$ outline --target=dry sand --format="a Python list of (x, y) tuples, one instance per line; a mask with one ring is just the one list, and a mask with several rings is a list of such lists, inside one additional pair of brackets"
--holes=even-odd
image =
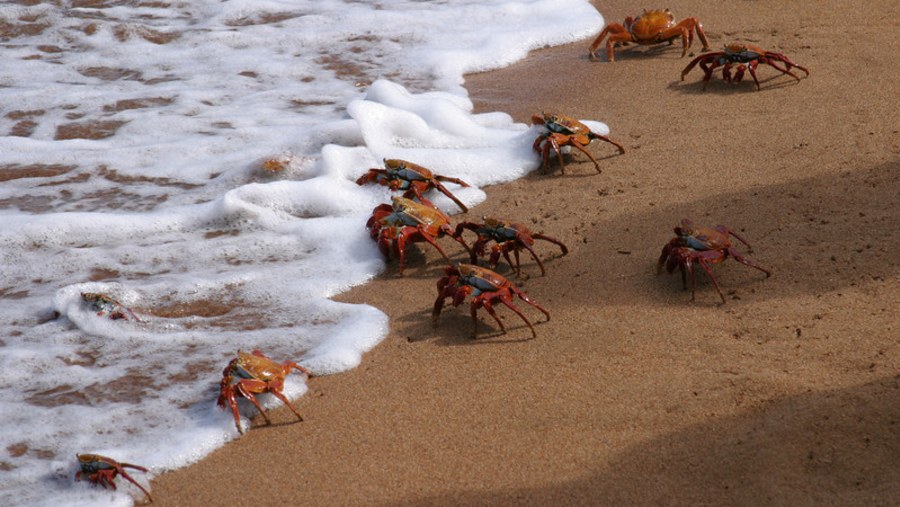
[[(506, 111), (522, 122), (544, 109), (606, 122), (628, 153), (619, 156), (609, 145), (591, 144), (603, 170), (599, 175), (583, 154), (569, 159), (565, 176), (556, 169), (487, 190), (488, 200), (454, 221), (499, 214), (565, 241), (571, 252), (563, 258), (552, 244), (538, 243), (547, 276), (526, 255), (523, 279), (513, 280), (551, 312), (552, 320), (536, 325), (537, 340), (512, 312), (499, 308), (509, 331), (502, 335), (485, 314), (479, 318), (483, 339), (471, 340), (468, 307), (446, 309), (436, 329), (429, 315), (444, 262), (431, 247), (414, 248), (404, 277), (392, 266), (383, 277), (338, 299), (378, 306), (391, 317), (391, 333), (353, 372), (311, 380), (311, 392), (297, 403), (306, 420), (299, 424), (287, 409), (275, 410), (270, 428), (257, 419), (250, 433), (193, 466), (157, 477), (151, 489), (158, 505), (894, 505), (900, 502), (900, 261), (900, 115), (898, 109), (900, 6), (895, 0), (792, 2), (768, 1), (680, 2), (675, 15), (699, 17), (715, 50), (728, 40), (741, 39), (783, 52), (812, 72), (800, 82), (761, 66), (762, 91), (748, 79), (737, 85), (723, 83), (718, 72), (704, 93), (697, 68), (682, 82), (679, 74), (691, 57), (681, 58), (679, 46), (620, 48), (615, 63), (587, 60), (588, 41), (533, 52), (525, 61), (503, 70), (467, 77), (467, 86), (479, 111)], [(707, 277), (700, 272), (695, 303), (676, 275), (655, 275), (658, 254), (684, 216), (708, 225), (725, 224), (742, 234), (755, 247), (749, 256), (775, 272), (771, 278), (730, 260), (713, 268), (728, 300), (723, 306)], [(594, 2), (610, 23), (642, 9), (629, 1)], [(444, 242), (454, 260), (466, 260), (460, 246)], [(529, 318), (542, 321), (538, 312), (524, 306)]]

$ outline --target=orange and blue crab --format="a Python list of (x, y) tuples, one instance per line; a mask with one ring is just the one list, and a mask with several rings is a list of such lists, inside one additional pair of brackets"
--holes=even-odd
[(686, 55), (688, 48), (693, 44), (693, 36), (695, 31), (703, 46), (703, 51), (709, 51), (709, 44), (701, 23), (697, 18), (690, 17), (676, 23), (674, 15), (669, 9), (659, 10), (646, 10), (636, 18), (626, 17), (624, 24), (612, 23), (605, 27), (591, 45), (589, 49), (590, 59), (597, 59), (596, 52), (607, 36), (606, 48), (609, 62), (614, 62), (614, 47), (619, 44), (625, 45), (632, 43), (643, 45), (653, 45), (667, 42), (671, 45), (677, 37), (681, 36), (683, 45), (682, 58)]
[(692, 302), (695, 298), (696, 281), (693, 266), (695, 262), (700, 265), (712, 281), (723, 303), (727, 301), (710, 267), (730, 257), (743, 264), (762, 271), (769, 277), (773, 273), (745, 257), (732, 246), (729, 236), (733, 236), (749, 248), (749, 243), (736, 233), (721, 224), (714, 228), (696, 226), (688, 219), (684, 219), (673, 229), (676, 235), (663, 248), (658, 261), (657, 272), (660, 273), (664, 267), (668, 273), (672, 274), (676, 268), (680, 270), (684, 288), (687, 289), (687, 275), (691, 276)]
[(105, 488), (116, 490), (115, 478), (120, 475), (136, 486), (147, 496), (148, 500), (152, 503), (152, 498), (149, 492), (140, 484), (131, 477), (124, 469), (129, 468), (135, 469), (144, 472), (148, 472), (148, 468), (128, 463), (122, 463), (108, 457), (96, 454), (75, 454), (80, 467), (75, 476), (76, 481), (85, 479), (93, 484), (97, 484)]
[[(759, 64), (765, 64), (800, 81), (800, 77), (791, 72), (791, 68), (799, 68), (809, 77), (809, 70), (793, 62), (788, 57), (781, 53), (766, 50), (758, 46), (737, 42), (726, 43), (723, 51), (713, 52), (700, 55), (691, 61), (682, 71), (681, 79), (684, 80), (685, 76), (698, 64), (704, 72), (703, 87), (704, 91), (714, 71), (720, 65), (722, 69), (723, 81), (739, 83), (743, 78), (746, 70), (749, 72), (755, 83), (758, 91), (761, 88), (756, 74), (756, 70)], [(779, 66), (776, 62), (784, 63), (784, 67)]]
[(595, 138), (616, 146), (621, 154), (625, 153), (624, 147), (608, 137), (594, 132), (585, 124), (569, 116), (557, 113), (543, 113), (539, 115), (532, 115), (532, 121), (533, 125), (542, 125), (548, 130), (538, 135), (533, 144), (533, 150), (541, 154), (542, 160), (542, 167), (546, 167), (549, 160), (549, 154), (551, 147), (557, 155), (561, 172), (565, 174), (562, 152), (562, 147), (571, 146), (586, 154), (594, 164), (597, 172), (601, 172), (599, 164), (586, 148)]
[(231, 408), (238, 433), (243, 434), (237, 402), (238, 395), (247, 399), (256, 407), (268, 425), (272, 423), (260, 405), (255, 395), (265, 393), (270, 393), (287, 405), (300, 421), (304, 420), (297, 410), (283, 394), (284, 381), (286, 377), (292, 370), (296, 370), (305, 375), (310, 376), (309, 371), (291, 360), (279, 364), (267, 357), (259, 350), (254, 350), (250, 353), (238, 351), (236, 358), (232, 359), (223, 371), (223, 377), (220, 382), (220, 394), (216, 404), (223, 409), (227, 406)]
[[(475, 232), (478, 236), (476, 242), (472, 245), (471, 258), (472, 264), (477, 264), (477, 256), (485, 256), (487, 244), (492, 241), (497, 243), (491, 247), (491, 252), (488, 262), (489, 267), (493, 269), (497, 266), (501, 253), (511, 267), (515, 268), (517, 276), (521, 276), (521, 267), (519, 253), (521, 249), (527, 250), (535, 260), (541, 270), (542, 276), (546, 274), (544, 265), (533, 249), (535, 240), (541, 240), (553, 243), (560, 247), (563, 256), (567, 255), (569, 249), (560, 240), (540, 233), (534, 233), (522, 224), (507, 220), (488, 217), (483, 217), (482, 223), (468, 222), (463, 222), (457, 225), (456, 234), (460, 236), (465, 229)], [(509, 253), (511, 250), (514, 254), (515, 264), (511, 260)]]
[(143, 322), (131, 309), (126, 307), (121, 303), (105, 294), (89, 292), (81, 292), (82, 301), (89, 304), (90, 308), (99, 316), (103, 316), (108, 315), (109, 320), (134, 320), (139, 322)]
[(469, 209), (441, 183), (448, 182), (457, 184), (463, 187), (469, 187), (470, 185), (459, 179), (435, 174), (430, 170), (420, 165), (400, 159), (384, 159), (384, 169), (373, 168), (355, 181), (360, 185), (372, 182), (387, 186), (392, 190), (405, 190), (403, 196), (409, 198), (415, 196), (421, 201), (425, 192), (435, 188), (449, 198), (466, 213)]
[(449, 264), (449, 258), (436, 240), (445, 234), (458, 242), (469, 252), (469, 247), (451, 227), (449, 217), (426, 199), (421, 203), (401, 196), (394, 196), (391, 204), (383, 204), (376, 207), (366, 225), (370, 232), (370, 236), (377, 242), (379, 248), (386, 258), (390, 259), (392, 255), (397, 258), (401, 276), (405, 267), (407, 243), (425, 241), (434, 246)]
[(536, 302), (507, 279), (492, 270), (474, 265), (461, 263), (454, 266), (448, 266), (445, 270), (445, 275), (437, 283), (438, 295), (433, 307), (432, 318), (435, 327), (446, 299), (450, 298), (454, 307), (463, 303), (468, 296), (474, 296), (470, 306), (473, 323), (472, 339), (477, 338), (477, 310), (482, 307), (491, 315), (498, 324), (502, 332), (506, 334), (506, 329), (494, 310), (493, 305), (499, 302), (507, 307), (523, 319), (531, 330), (532, 334), (536, 339), (536, 333), (532, 324), (518, 308), (512, 304), (512, 300), (516, 295), (523, 301), (541, 311), (549, 322), (550, 314)]

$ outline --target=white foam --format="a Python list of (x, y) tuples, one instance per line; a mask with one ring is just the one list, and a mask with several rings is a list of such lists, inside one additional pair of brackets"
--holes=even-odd
[[(231, 414), (215, 406), (221, 371), (238, 350), (260, 349), (275, 360), (293, 359), (322, 376), (352, 369), (387, 334), (388, 318), (372, 306), (336, 303), (327, 299), (382, 272), (386, 265), (363, 225), (374, 207), (388, 200), (390, 191), (378, 185), (358, 186), (353, 181), (385, 158), (404, 158), (474, 185), (448, 187), (470, 207), (486, 198), (480, 187), (519, 178), (539, 165), (530, 145), (541, 128), (517, 124), (505, 113), (475, 114), (463, 86), (463, 73), (500, 67), (521, 58), (531, 49), (589, 37), (603, 25), (602, 17), (584, 0), (550, 0), (364, 3), (347, 1), (199, 0), (165, 7), (118, 5), (107, 8), (62, 8), (53, 4), (0, 5), (0, 21), (19, 24), (31, 19), (48, 26), (38, 34), (17, 36), (4, 44), (4, 74), (0, 79), (0, 132), (25, 129), (27, 136), (0, 136), (0, 168), (8, 175), (32, 164), (60, 174), (34, 178), (11, 178), (0, 184), (0, 270), (4, 303), (0, 308), (0, 407), (1, 447), (0, 505), (129, 505), (142, 493), (122, 479), (116, 493), (73, 482), (75, 453), (98, 453), (151, 468), (151, 474), (133, 474), (144, 485), (153, 474), (190, 464), (238, 435)], [(104, 293), (133, 309), (141, 320), (108, 320), (82, 301), (81, 292)], [(108, 121), (116, 134), (95, 139), (55, 139), (61, 128)], [(285, 392), (293, 399), (307, 390), (300, 376), (290, 375)], [(286, 170), (269, 174), (259, 167), (267, 158), (283, 161)], [(451, 200), (433, 191), (433, 201), (451, 214), (458, 211)], [(279, 405), (265, 394), (266, 406)]]

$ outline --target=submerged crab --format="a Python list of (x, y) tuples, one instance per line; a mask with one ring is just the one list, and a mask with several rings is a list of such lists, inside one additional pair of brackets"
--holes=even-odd
[(736, 233), (721, 225), (715, 228), (701, 227), (694, 226), (690, 220), (684, 218), (678, 226), (674, 228), (675, 236), (663, 249), (658, 261), (657, 272), (660, 273), (664, 267), (669, 274), (673, 273), (676, 268), (681, 272), (683, 287), (687, 289), (687, 274), (691, 277), (692, 300), (694, 300), (696, 283), (693, 262), (699, 264), (712, 281), (724, 304), (726, 300), (721, 289), (709, 266), (721, 262), (730, 257), (743, 264), (759, 270), (765, 273), (767, 277), (771, 276), (771, 272), (746, 258), (731, 245), (729, 236), (733, 236), (749, 248), (749, 243)]
[(299, 420), (303, 420), (299, 413), (282, 392), (285, 377), (294, 369), (309, 377), (310, 372), (293, 361), (285, 361), (279, 364), (264, 355), (258, 349), (251, 352), (238, 351), (237, 358), (231, 360), (223, 371), (223, 377), (220, 383), (220, 394), (217, 401), (219, 407), (225, 408), (226, 404), (231, 408), (238, 431), (243, 434), (236, 397), (240, 395), (250, 401), (258, 410), (268, 424), (272, 423), (258, 402), (255, 395), (269, 392), (289, 407)]
[(532, 324), (518, 308), (512, 304), (513, 297), (517, 296), (523, 301), (541, 311), (549, 321), (550, 317), (549, 313), (507, 279), (491, 270), (473, 265), (461, 263), (454, 267), (450, 266), (445, 269), (446, 275), (437, 282), (438, 296), (434, 304), (432, 315), (433, 325), (436, 325), (446, 298), (451, 298), (453, 306), (457, 306), (463, 303), (467, 296), (474, 295), (471, 305), (471, 313), (473, 324), (472, 338), (477, 338), (477, 310), (483, 306), (499, 325), (501, 331), (506, 332), (505, 327), (494, 311), (493, 307), (498, 301), (510, 309), (522, 318), (531, 330), (533, 337), (537, 336)]
[[(560, 247), (564, 256), (568, 253), (567, 247), (558, 239), (538, 233), (533, 233), (525, 226), (519, 223), (494, 218), (484, 217), (482, 223), (464, 222), (457, 225), (456, 232), (459, 236), (465, 228), (476, 233), (478, 237), (472, 248), (471, 259), (472, 264), (477, 264), (477, 256), (484, 256), (487, 243), (494, 241), (488, 263), (491, 268), (495, 268), (502, 253), (508, 263), (515, 268), (517, 276), (521, 276), (521, 269), (519, 251), (524, 248), (532, 255), (544, 276), (545, 270), (543, 263), (532, 248), (536, 240), (541, 240), (553, 243)], [(514, 254), (515, 264), (511, 261), (509, 253), (511, 250)]]
[(420, 203), (404, 197), (394, 196), (391, 204), (382, 204), (375, 208), (366, 225), (370, 231), (370, 235), (377, 243), (384, 256), (389, 259), (392, 253), (398, 259), (400, 275), (405, 267), (407, 242), (427, 242), (434, 246), (449, 263), (449, 258), (435, 240), (441, 236), (448, 235), (464, 246), (468, 253), (469, 247), (451, 227), (449, 217), (426, 200)]
[(594, 157), (585, 149), (595, 138), (614, 145), (619, 149), (620, 154), (624, 154), (625, 150), (623, 146), (605, 136), (594, 132), (585, 124), (569, 116), (556, 113), (543, 113), (539, 115), (533, 115), (532, 120), (533, 125), (543, 125), (548, 130), (536, 138), (533, 144), (533, 150), (542, 154), (542, 167), (546, 167), (549, 160), (549, 153), (551, 148), (556, 152), (561, 172), (565, 173), (561, 147), (572, 146), (586, 154), (594, 164), (597, 172), (601, 172), (600, 166)]
[(440, 182), (448, 182), (454, 183), (464, 187), (470, 187), (467, 183), (459, 179), (435, 174), (431, 170), (413, 163), (398, 159), (384, 159), (385, 169), (373, 168), (356, 180), (357, 184), (362, 185), (366, 183), (373, 182), (385, 185), (394, 190), (405, 190), (404, 197), (410, 198), (414, 196), (421, 200), (424, 193), (433, 188), (438, 190), (456, 203), (464, 212), (469, 211), (467, 207)]
[(683, 45), (682, 58), (686, 55), (687, 49), (692, 45), (694, 31), (703, 44), (703, 51), (709, 51), (709, 45), (701, 23), (697, 18), (689, 17), (676, 24), (674, 15), (667, 9), (663, 10), (645, 10), (638, 18), (626, 17), (624, 24), (612, 23), (605, 27), (591, 45), (589, 51), (591, 59), (596, 59), (596, 51), (600, 46), (607, 35), (609, 36), (606, 43), (608, 60), (614, 62), (614, 47), (618, 44), (626, 45), (631, 42), (642, 45), (651, 45), (667, 42), (672, 44), (677, 37), (681, 36)]
[(123, 468), (131, 468), (144, 472), (148, 472), (147, 468), (140, 466), (127, 463), (121, 463), (111, 458), (95, 454), (76, 454), (79, 463), (80, 469), (75, 475), (76, 480), (86, 479), (93, 484), (98, 484), (103, 487), (116, 490), (115, 478), (120, 475), (136, 486), (146, 495), (150, 502), (152, 502), (152, 498), (149, 492), (126, 472)]
[[(713, 52), (700, 55), (690, 62), (682, 71), (681, 79), (684, 80), (685, 76), (698, 64), (704, 72), (703, 83), (704, 91), (714, 71), (719, 66), (723, 67), (722, 73), (724, 82), (740, 82), (743, 78), (745, 71), (749, 71), (759, 91), (760, 85), (756, 73), (756, 69), (760, 63), (771, 66), (780, 72), (791, 76), (799, 82), (800, 78), (790, 70), (795, 67), (803, 71), (807, 77), (810, 72), (805, 68), (791, 61), (788, 57), (781, 53), (768, 51), (758, 46), (735, 42), (725, 44), (724, 51)], [(737, 65), (732, 75), (732, 69), (736, 63)], [(783, 67), (778, 65), (778, 62), (783, 63)]]
[(133, 311), (114, 299), (104, 294), (88, 292), (81, 292), (82, 301), (89, 304), (91, 309), (99, 316), (108, 315), (109, 320), (117, 320), (121, 319), (126, 320), (132, 319), (139, 322), (142, 321)]

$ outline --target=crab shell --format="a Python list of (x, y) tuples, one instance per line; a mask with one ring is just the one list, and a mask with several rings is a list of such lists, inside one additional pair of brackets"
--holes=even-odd
[(737, 42), (726, 43), (724, 47), (724, 57), (729, 61), (737, 63), (747, 63), (751, 61), (756, 60), (765, 55), (767, 51), (761, 47)]
[(668, 9), (663, 10), (655, 10), (645, 11), (630, 23), (626, 23), (626, 28), (638, 43), (656, 42), (662, 32), (676, 25), (674, 14)]
[(542, 113), (543, 119), (543, 123), (551, 132), (569, 135), (588, 135), (592, 130), (586, 125), (580, 121), (572, 117), (557, 113)]
[(396, 179), (405, 180), (405, 185), (397, 188), (404, 189), (408, 188), (411, 181), (427, 181), (435, 179), (435, 174), (430, 170), (422, 166), (400, 159), (384, 159), (384, 165), (388, 179)]
[(282, 366), (274, 361), (267, 357), (239, 350), (238, 357), (230, 362), (223, 373), (224, 375), (246, 379), (255, 379), (269, 382), (279, 378), (284, 380), (285, 376)]
[(702, 251), (709, 250), (724, 250), (731, 246), (728, 234), (716, 229), (707, 227), (696, 226), (688, 219), (683, 219), (680, 224), (674, 228), (674, 231), (683, 246)]
[[(450, 218), (437, 208), (420, 203), (408, 198), (400, 196), (392, 196), (392, 205), (394, 212), (388, 217), (394, 217), (405, 225), (415, 227), (419, 225), (425, 226), (428, 230), (436, 235), (441, 228), (449, 224)], [(384, 222), (389, 219), (387, 217), (381, 221), (383, 225), (389, 225)]]

